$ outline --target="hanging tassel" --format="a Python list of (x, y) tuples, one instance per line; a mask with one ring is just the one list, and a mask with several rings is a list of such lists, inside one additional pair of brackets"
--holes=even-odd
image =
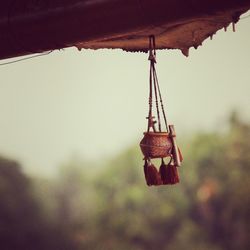
[(160, 167), (161, 178), (163, 182), (163, 184), (168, 185), (168, 184), (172, 185), (180, 182), (179, 177), (178, 171), (176, 165), (173, 164), (171, 159), (169, 164), (167, 165), (165, 164), (163, 160), (162, 159), (162, 163)]
[(157, 169), (152, 163), (145, 160), (144, 168), (144, 172), (147, 185), (149, 186), (156, 185), (154, 186), (162, 185), (162, 182), (161, 177)]
[(180, 179), (179, 181), (179, 176), (177, 168), (177, 166), (171, 163), (168, 166), (168, 177), (169, 183), (167, 183), (172, 185), (178, 183), (179, 183)]
[(161, 178), (160, 174), (157, 169), (153, 164), (151, 164), (148, 169), (148, 175), (151, 180), (152, 185), (158, 186), (163, 184)]
[(168, 169), (167, 171), (168, 165), (167, 166), (162, 158), (162, 160), (160, 168), (160, 173), (162, 181), (164, 185), (168, 184), (169, 181), (168, 178), (169, 180), (168, 175)]

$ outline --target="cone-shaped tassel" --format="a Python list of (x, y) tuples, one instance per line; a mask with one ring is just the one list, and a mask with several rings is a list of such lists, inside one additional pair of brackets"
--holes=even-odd
[(145, 161), (144, 167), (144, 171), (146, 182), (148, 186), (154, 185), (159, 186), (157, 185), (162, 185), (162, 182), (161, 177), (157, 169), (151, 162)]
[(170, 162), (167, 166), (164, 162), (163, 160), (162, 163), (160, 167), (161, 178), (163, 182), (164, 185), (168, 185), (168, 184), (172, 185), (174, 184), (179, 183), (179, 176), (177, 168), (174, 164)]
[(168, 184), (174, 185), (173, 184), (179, 183), (180, 179), (179, 181), (179, 176), (177, 168), (174, 164), (170, 163), (168, 166), (167, 170), (168, 168), (168, 172), (169, 182)]
[(164, 185), (168, 184), (169, 180), (168, 175), (168, 169), (167, 171), (168, 165), (167, 166), (162, 158), (162, 162), (160, 168), (160, 173), (162, 181)]

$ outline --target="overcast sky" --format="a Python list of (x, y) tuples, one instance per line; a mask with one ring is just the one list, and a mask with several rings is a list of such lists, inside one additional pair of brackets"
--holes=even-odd
[[(50, 55), (6, 66), (0, 66), (0, 154), (18, 160), (25, 166), (27, 171), (33, 174), (49, 175), (55, 172), (58, 166), (73, 155), (77, 155), (83, 158), (100, 160), (114, 155), (130, 145), (139, 141), (146, 126), (146, 120), (148, 100), (148, 63), (146, 54), (123, 52), (119, 50), (101, 50), (97, 51), (85, 50), (79, 51), (74, 48), (61, 51), (55, 51)], [(212, 41), (206, 40), (203, 45), (196, 50), (191, 49), (189, 58), (184, 57), (180, 51), (158, 51), (157, 56), (157, 71), (166, 107), (169, 122), (175, 124), (178, 135), (188, 135), (197, 130), (212, 130), (225, 126), (229, 113), (234, 109), (239, 110), (245, 119), (250, 119), (250, 18), (239, 21), (236, 34), (230, 30), (217, 32)]]

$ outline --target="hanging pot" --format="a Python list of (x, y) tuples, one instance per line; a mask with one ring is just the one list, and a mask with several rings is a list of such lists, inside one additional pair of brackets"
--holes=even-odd
[(143, 138), (140, 143), (140, 147), (142, 152), (146, 159), (147, 158), (162, 158), (166, 157), (171, 156), (172, 148), (173, 146), (171, 136), (169, 133), (165, 132), (145, 132)]

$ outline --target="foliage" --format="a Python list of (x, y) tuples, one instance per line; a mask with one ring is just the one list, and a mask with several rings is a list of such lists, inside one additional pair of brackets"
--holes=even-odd
[[(183, 143), (185, 161), (180, 169), (181, 183), (175, 186), (147, 187), (144, 182), (142, 157), (137, 146), (129, 149), (110, 161), (101, 169), (88, 163), (73, 161), (63, 166), (59, 176), (57, 180), (30, 180), (22, 174), (17, 164), (3, 159), (0, 160), (0, 195), (1, 199), (0, 212), (0, 241), (9, 243), (2, 250), (17, 249), (10, 244), (16, 244), (21, 249), (33, 249), (32, 244), (39, 245), (36, 249), (55, 249), (128, 250), (149, 250), (158, 249), (177, 250), (188, 249), (239, 250), (250, 249), (250, 240), (248, 236), (250, 231), (250, 153), (250, 126), (240, 121), (234, 114), (230, 121), (230, 127), (227, 133), (201, 133)], [(94, 172), (89, 173), (90, 168), (97, 168)]]
[(0, 158), (0, 195), (1, 199), (0, 208), (0, 246), (1, 250), (28, 250), (35, 249), (37, 250), (52, 249), (62, 250), (67, 249), (72, 249), (74, 245), (65, 232), (65, 230), (50, 222), (39, 207), (39, 204), (36, 200), (32, 191), (32, 185), (31, 180), (22, 173), (19, 165), (15, 162)]

